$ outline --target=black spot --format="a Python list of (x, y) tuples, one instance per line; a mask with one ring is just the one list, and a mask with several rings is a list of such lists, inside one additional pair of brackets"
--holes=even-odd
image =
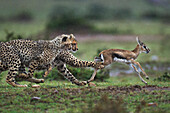
[(64, 67), (64, 64), (62, 64), (57, 67), (61, 69)]
[(64, 73), (66, 71), (64, 70), (60, 70), (61, 73)]

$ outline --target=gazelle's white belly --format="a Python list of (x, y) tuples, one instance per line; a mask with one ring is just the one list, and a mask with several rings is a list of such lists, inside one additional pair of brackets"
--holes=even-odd
[(126, 59), (122, 59), (115, 57), (114, 56), (113, 61), (123, 63), (131, 63), (131, 61)]

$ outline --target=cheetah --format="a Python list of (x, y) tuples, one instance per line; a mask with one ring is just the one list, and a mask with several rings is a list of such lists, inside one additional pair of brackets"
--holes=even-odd
[[(7, 70), (9, 70), (8, 75), (6, 79), (6, 82), (13, 86), (22, 87), (27, 87), (27, 85), (22, 85), (18, 84), (15, 80), (16, 77), (23, 78), (28, 81), (38, 83), (43, 83), (45, 79), (39, 79), (33, 78), (33, 74), (36, 69), (44, 69), (41, 67), (45, 66), (45, 68), (49, 68), (47, 72), (47, 74), (50, 68), (51, 70), (51, 67), (57, 66), (58, 70), (68, 79), (73, 83), (77, 84), (78, 85), (84, 85), (88, 83), (85, 81), (78, 81), (69, 71), (66, 67), (65, 60), (69, 65), (69, 62), (72, 66), (79, 67), (88, 67), (92, 66), (93, 67), (98, 68), (101, 66), (98, 64), (93, 62), (81, 61), (77, 59), (70, 53), (68, 52), (72, 51), (74, 52), (78, 50), (77, 46), (77, 42), (75, 39), (74, 35), (70, 34), (72, 35), (61, 35), (52, 40), (48, 41), (42, 40), (37, 41), (27, 40), (15, 40), (8, 42), (4, 43), (0, 43), (0, 72)], [(25, 67), (29, 67), (28, 75), (25, 71)], [(60, 59), (57, 58), (57, 56), (60, 56)], [(69, 58), (67, 59), (62, 59), (64, 58)], [(6, 56), (5, 58), (3, 57)], [(71, 58), (72, 60), (69, 59)]]
[(46, 77), (49, 73), (54, 67), (57, 67), (58, 70), (63, 76), (74, 84), (78, 85), (79, 86), (83, 86), (89, 83), (88, 81), (81, 81), (77, 80), (67, 68), (66, 65), (67, 64), (74, 67), (92, 67), (100, 69), (104, 67), (99, 63), (97, 63), (90, 61), (83, 61), (78, 59), (71, 53), (70, 52), (70, 51), (74, 53), (78, 50), (77, 44), (77, 40), (75, 38), (73, 34), (70, 35), (71, 45), (71, 49), (67, 50), (65, 50), (61, 51), (59, 55), (57, 55), (57, 56), (53, 62), (52, 61), (52, 65), (44, 65), (37, 67), (37, 70), (45, 70), (45, 69), (47, 70), (43, 76), (44, 77)]
[[(7, 70), (9, 70), (8, 73), (6, 80), (7, 83), (13, 86), (20, 87), (27, 87), (27, 85), (22, 85), (18, 84), (15, 80), (15, 78), (17, 75), (18, 74), (23, 77), (27, 79), (28, 81), (33, 82), (39, 83), (43, 83), (45, 81), (42, 79), (37, 79), (33, 78), (33, 74), (35, 70), (38, 66), (45, 65), (50, 65), (59, 53), (64, 50), (68, 50), (71, 49), (69, 37), (71, 36), (69, 35), (64, 35), (64, 34), (58, 36), (52, 40), (40, 40), (36, 41), (30, 40), (24, 40), (22, 39), (14, 40), (7, 42), (3, 43), (2, 41), (0, 44), (0, 72)], [(28, 74), (26, 73), (24, 74), (22, 73), (25, 66), (28, 67), (29, 67)]]

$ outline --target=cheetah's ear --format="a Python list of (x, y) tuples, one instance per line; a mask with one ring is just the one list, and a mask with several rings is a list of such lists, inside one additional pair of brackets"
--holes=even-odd
[(62, 42), (66, 42), (68, 37), (64, 36), (66, 37), (63, 37)]
[(73, 38), (75, 36), (72, 34), (70, 34), (70, 38)]

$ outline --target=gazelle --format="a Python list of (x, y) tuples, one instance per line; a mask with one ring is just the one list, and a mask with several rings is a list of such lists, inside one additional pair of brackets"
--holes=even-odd
[[(139, 55), (139, 54), (143, 52), (147, 54), (151, 51), (150, 50), (143, 42), (141, 42), (138, 38), (137, 36), (136, 40), (138, 44), (137, 45), (135, 49), (131, 51), (127, 50), (119, 49), (114, 49), (102, 50), (104, 51), (100, 52), (99, 57), (95, 57), (94, 61), (97, 62), (101, 62), (102, 65), (106, 66), (112, 63), (113, 62), (119, 62), (124, 63), (128, 65), (133, 68), (136, 73), (137, 73), (143, 83), (144, 82), (146, 85), (147, 83), (140, 75), (140, 71), (135, 67), (139, 67), (144, 75), (145, 75), (146, 79), (150, 79), (149, 78), (142, 68), (140, 64), (138, 64), (140, 63), (135, 61)], [(93, 81), (98, 69), (95, 69), (93, 74), (91, 78), (87, 81), (89, 82)]]

